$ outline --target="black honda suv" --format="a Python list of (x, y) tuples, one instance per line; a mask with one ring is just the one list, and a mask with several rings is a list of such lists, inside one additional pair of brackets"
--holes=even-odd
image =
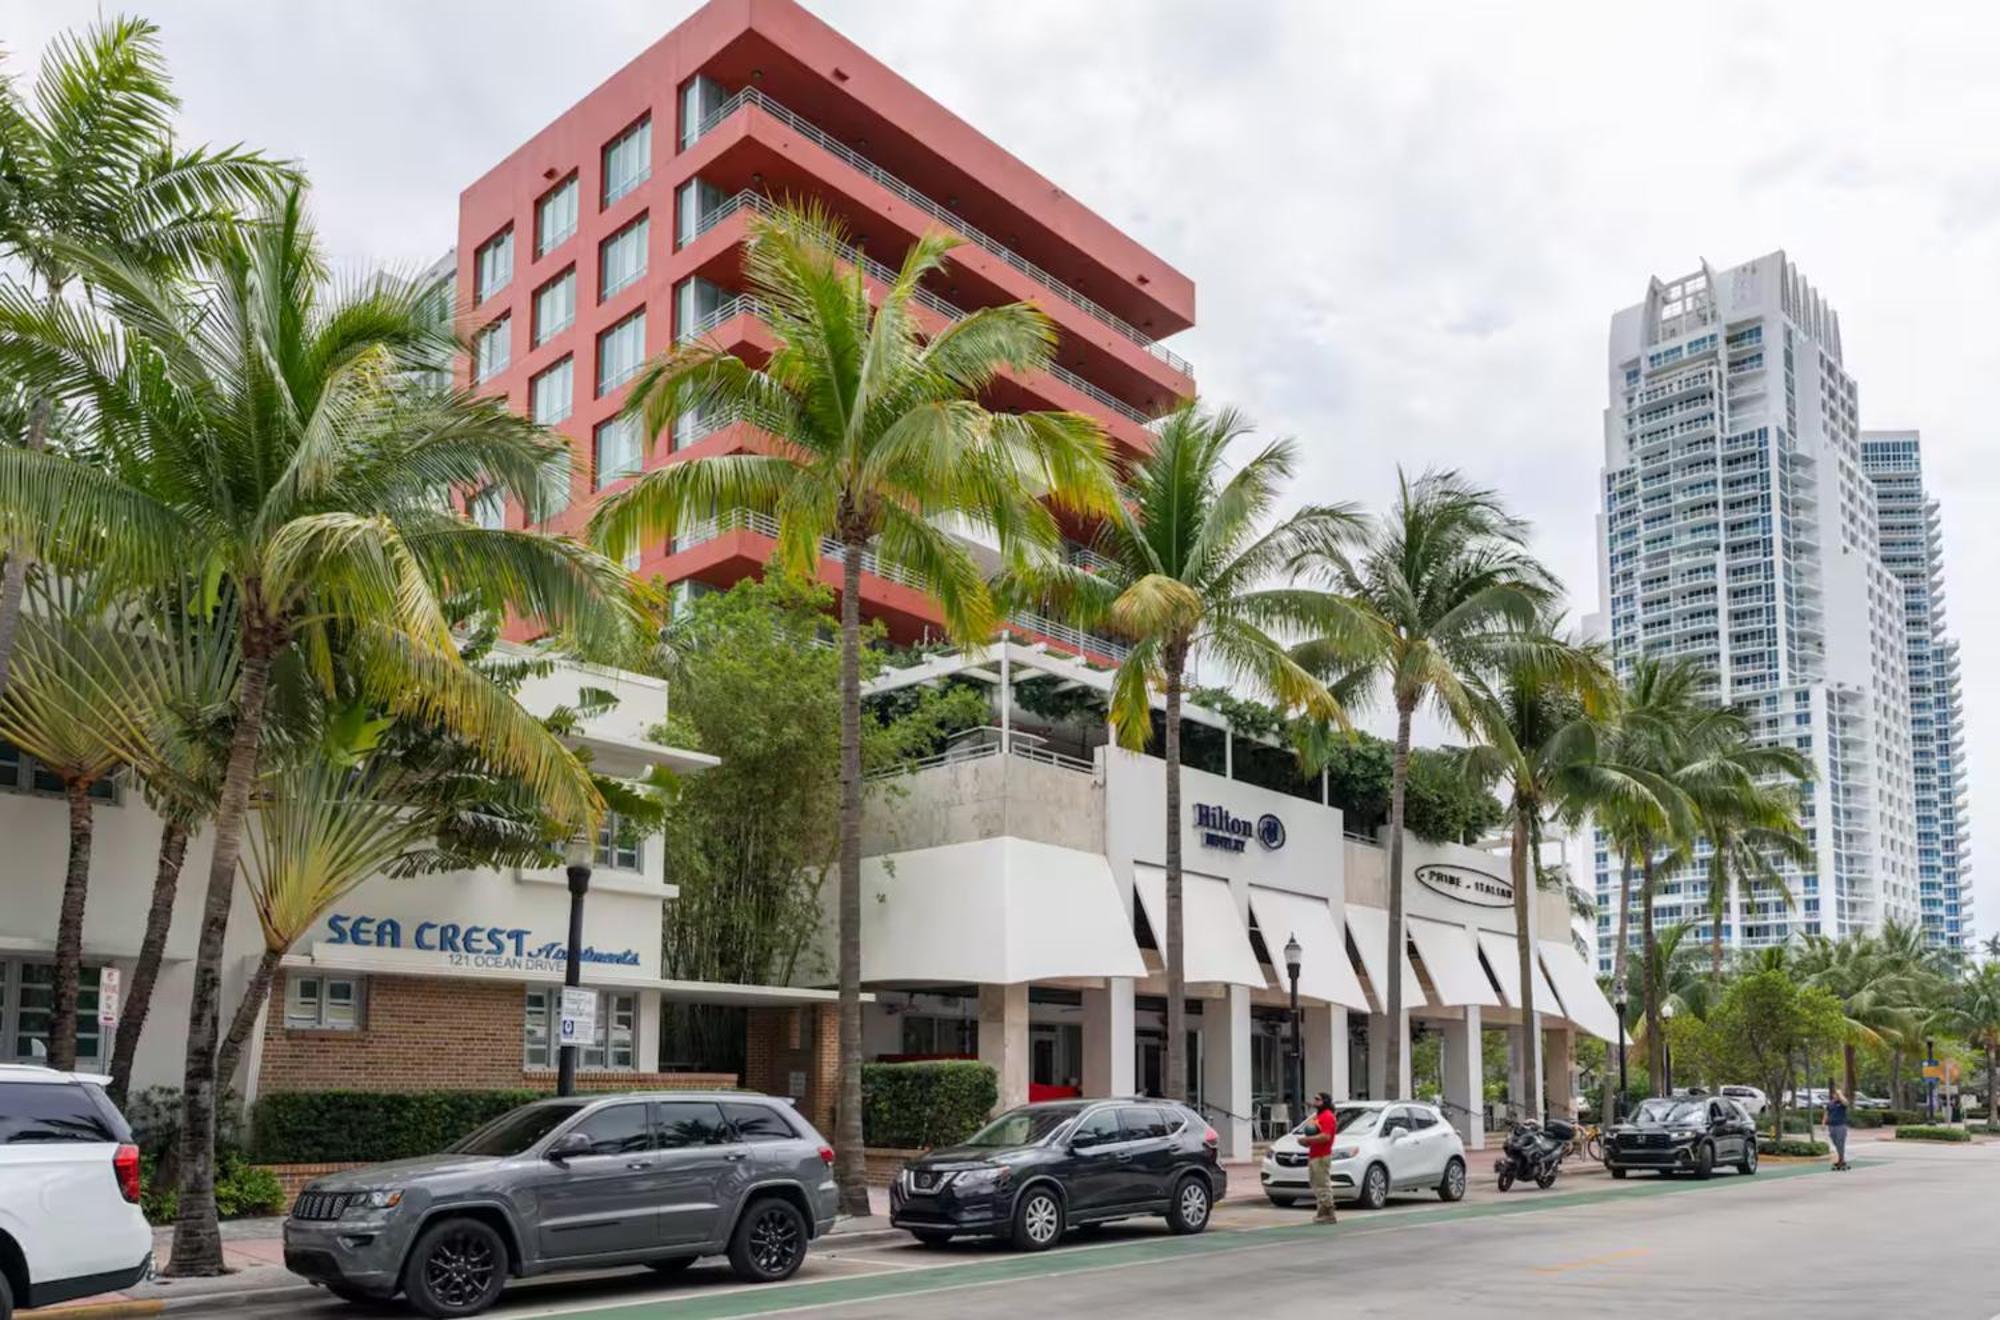
[(1021, 1250), (1040, 1251), (1058, 1242), (1067, 1227), (1145, 1215), (1163, 1215), (1174, 1233), (1199, 1233), (1207, 1226), (1212, 1205), (1226, 1194), (1226, 1176), (1217, 1159), (1218, 1134), (1191, 1110), (1166, 1100), (1122, 1099), (1037, 1103), (1005, 1112), (957, 1146), (937, 1150), (904, 1166), (891, 1189), (891, 1222), (927, 1245), (942, 1244), (956, 1235), (1006, 1236)]
[(1611, 1126), (1604, 1134), (1604, 1163), (1614, 1178), (1623, 1178), (1631, 1169), (1653, 1169), (1665, 1174), (1685, 1172), (1706, 1179), (1718, 1165), (1733, 1165), (1741, 1174), (1755, 1174), (1758, 1161), (1757, 1137), (1754, 1122), (1737, 1102), (1721, 1096), (1680, 1096), (1644, 1100), (1629, 1121)]

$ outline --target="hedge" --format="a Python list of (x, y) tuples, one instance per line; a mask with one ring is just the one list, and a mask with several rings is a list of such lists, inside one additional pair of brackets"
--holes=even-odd
[(951, 1145), (971, 1134), (984, 1122), (998, 1102), (997, 1078), (993, 1066), (971, 1061), (955, 1060), (864, 1065), (862, 1072), (864, 1142), (870, 1147), (923, 1148)]
[(1774, 1142), (1767, 1136), (1759, 1137), (1759, 1150), (1762, 1154), (1780, 1156), (1809, 1157), (1825, 1155), (1830, 1149), (1827, 1143), (1815, 1140), (1789, 1138)]
[(1937, 1125), (1905, 1124), (1897, 1128), (1896, 1136), (1897, 1140), (1917, 1140), (1956, 1143), (1969, 1142), (1972, 1135), (1960, 1128)]
[(331, 1091), (273, 1093), (260, 1097), (252, 1107), (249, 1157), (257, 1163), (368, 1163), (433, 1154), (487, 1122), (523, 1104), (547, 1097), (542, 1091), (510, 1090), (385, 1092)]

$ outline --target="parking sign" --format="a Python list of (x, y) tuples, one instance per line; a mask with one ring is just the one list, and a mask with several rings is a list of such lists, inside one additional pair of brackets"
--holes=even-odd
[(594, 991), (573, 987), (565, 987), (562, 992), (559, 1031), (559, 1043), (563, 1045), (580, 1045), (594, 1038), (597, 996)]

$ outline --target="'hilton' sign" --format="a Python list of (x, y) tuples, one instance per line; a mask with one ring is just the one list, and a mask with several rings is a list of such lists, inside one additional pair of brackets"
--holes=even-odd
[(1254, 822), (1234, 815), (1221, 805), (1196, 804), (1194, 825), (1203, 846), (1231, 852), (1243, 852), (1249, 839), (1255, 837), (1266, 850), (1274, 850), (1284, 847), (1285, 833), (1282, 821), (1274, 815), (1267, 813)]

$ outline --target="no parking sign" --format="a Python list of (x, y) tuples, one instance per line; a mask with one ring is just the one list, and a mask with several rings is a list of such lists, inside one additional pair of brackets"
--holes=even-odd
[(595, 991), (574, 987), (565, 987), (562, 992), (559, 1029), (559, 1045), (580, 1045), (594, 1038), (597, 997)]

